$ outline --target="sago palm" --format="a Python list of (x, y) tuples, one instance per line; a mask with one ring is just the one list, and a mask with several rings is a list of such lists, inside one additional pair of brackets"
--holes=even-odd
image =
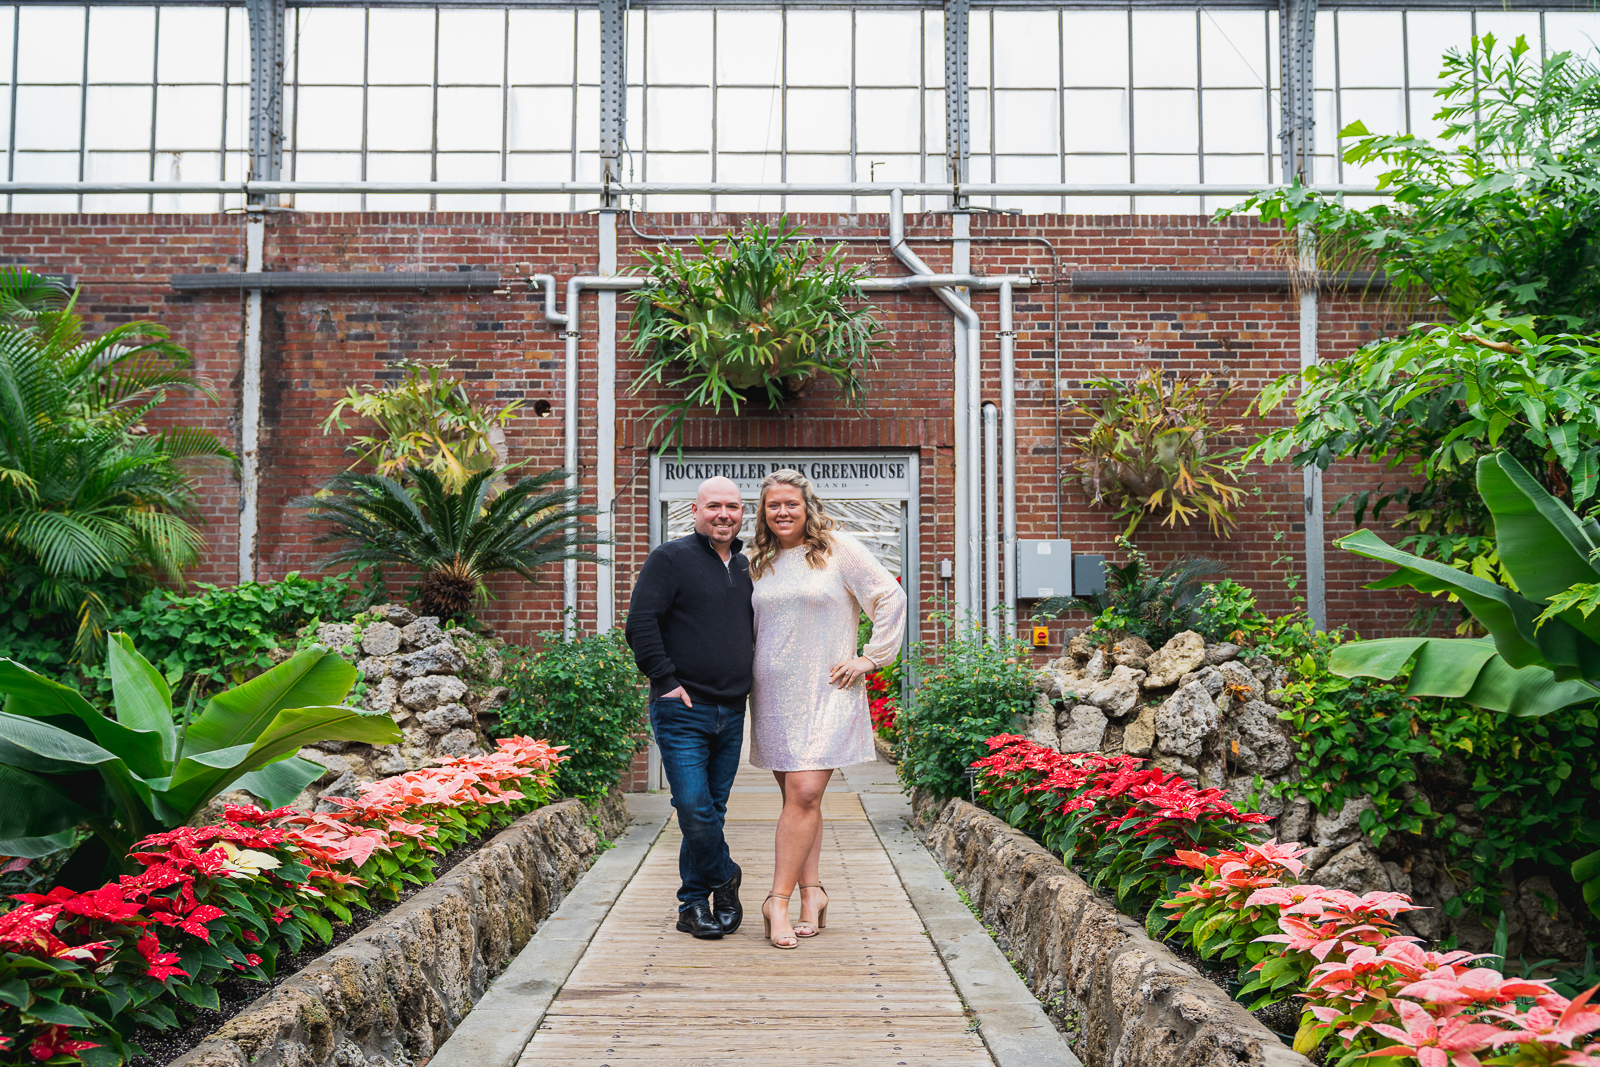
[(91, 645), (119, 595), (135, 595), (161, 577), (176, 580), (202, 547), (190, 468), (200, 461), (232, 461), (235, 457), (208, 431), (183, 426), (153, 433), (143, 419), (164, 401), (169, 387), (215, 395), (189, 372), (191, 357), (158, 323), (124, 323), (97, 337), (86, 337), (74, 306), (77, 297), (25, 269), (0, 270), (0, 577), (13, 593), (25, 594), (30, 615), (43, 620), (65, 614), (76, 619), (79, 651)]
[(417, 603), (423, 614), (454, 618), (488, 597), (484, 579), (491, 574), (510, 571), (536, 583), (538, 568), (565, 560), (596, 561), (586, 547), (602, 543), (580, 519), (596, 509), (576, 504), (577, 492), (564, 486), (566, 471), (554, 470), (523, 477), (490, 500), (495, 468), (475, 472), (455, 492), (433, 471), (415, 467), (406, 473), (414, 484), (409, 487), (381, 474), (342, 472), (331, 481), (322, 494), (294, 502), (334, 528), (316, 541), (345, 545), (321, 562), (324, 567), (342, 564), (410, 566), (420, 572)]

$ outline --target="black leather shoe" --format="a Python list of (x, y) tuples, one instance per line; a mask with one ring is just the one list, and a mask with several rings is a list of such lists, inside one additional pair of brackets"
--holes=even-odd
[(739, 928), (743, 917), (743, 909), (738, 893), (742, 878), (742, 870), (735, 865), (735, 875), (723, 885), (713, 888), (714, 916), (724, 934), (732, 934)]
[(696, 939), (720, 939), (725, 931), (716, 918), (709, 903), (705, 900), (698, 900), (679, 912), (679, 916), (676, 926), (678, 931), (691, 933)]

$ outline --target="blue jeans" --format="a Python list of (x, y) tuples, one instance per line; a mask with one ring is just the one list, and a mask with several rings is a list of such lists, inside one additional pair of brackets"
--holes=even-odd
[(695, 901), (707, 899), (712, 889), (729, 881), (737, 870), (724, 839), (724, 827), (727, 802), (741, 756), (745, 710), (703, 703), (685, 706), (679, 698), (652, 700), (650, 719), (682, 835), (679, 860), (681, 887), (677, 894), (681, 911)]

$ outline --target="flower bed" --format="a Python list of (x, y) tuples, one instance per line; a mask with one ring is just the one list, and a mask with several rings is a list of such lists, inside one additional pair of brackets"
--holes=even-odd
[(372, 784), (330, 814), (229, 806), (223, 824), (178, 829), (144, 838), (131, 855), (145, 870), (88, 893), (61, 889), (19, 896), (21, 905), (0, 917), (0, 1064), (73, 1063), (109, 1067), (143, 1051), (125, 1038), (135, 1025), (169, 1030), (194, 1008), (217, 1007), (216, 983), (239, 974), (265, 982), (282, 952), (296, 953), (309, 937), (331, 941), (333, 919), (348, 923), (353, 909), (396, 898), (406, 885), (432, 881), (435, 856), (548, 801), (560, 750), (542, 741), (503, 739), (494, 753), (453, 759)]
[(1147, 925), (1153, 935), (1172, 929), (1204, 957), (1238, 962), (1243, 988), (1256, 1008), (1293, 996), (1304, 1002), (1295, 1048), (1308, 1054), (1323, 1048), (1327, 1062), (1349, 1067), (1362, 1060), (1392, 1067), (1478, 1067), (1486, 1062), (1514, 1067), (1600, 1067), (1600, 1045), (1586, 1038), (1600, 1029), (1600, 1005), (1589, 1004), (1595, 989), (1568, 997), (1545, 981), (1506, 977), (1472, 953), (1432, 951), (1396, 927), (1396, 916), (1417, 907), (1405, 893), (1357, 893), (1297, 883), (1304, 848), (1254, 841), (1249, 829), (1266, 817), (1234, 809), (1217, 790), (1202, 790), (1131, 757), (1060, 753), (1010, 734), (990, 739), (993, 755), (976, 761), (982, 793), (1014, 825), (1034, 836), (1115, 894), (1119, 905), (1151, 905)]

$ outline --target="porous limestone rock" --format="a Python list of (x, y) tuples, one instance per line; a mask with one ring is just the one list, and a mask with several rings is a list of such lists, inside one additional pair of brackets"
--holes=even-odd
[(315, 635), (316, 643), (335, 652), (341, 652), (348, 647), (353, 647), (355, 643), (354, 626), (348, 623), (325, 623), (318, 626)]
[(1362, 812), (1376, 810), (1372, 798), (1363, 796), (1347, 800), (1338, 811), (1319, 811), (1313, 825), (1312, 836), (1318, 846), (1340, 848), (1358, 840), (1364, 835), (1359, 822)]
[(1184, 757), (1193, 760), (1199, 757), (1209, 739), (1215, 735), (1220, 725), (1220, 717), (1216, 706), (1202, 685), (1197, 682), (1180, 688), (1161, 705), (1156, 715), (1155, 728), (1156, 733), (1155, 750), (1163, 755)]
[(1083, 698), (1084, 702), (1101, 709), (1109, 716), (1115, 718), (1125, 715), (1133, 710), (1140, 698), (1140, 685), (1145, 673), (1126, 666), (1116, 666), (1108, 678), (1092, 687)]
[(393, 715), (401, 682), (393, 677), (384, 677), (375, 685), (370, 685), (363, 698), (363, 707), (370, 712)]
[(402, 628), (414, 621), (418, 617), (411, 610), (401, 605), (391, 603), (368, 608), (365, 613), (382, 621)]
[(457, 677), (449, 675), (428, 675), (423, 677), (409, 679), (400, 686), (398, 697), (400, 703), (415, 711), (426, 711), (439, 705), (460, 702), (469, 688)]
[(370, 656), (387, 656), (399, 651), (401, 630), (390, 622), (375, 622), (366, 627), (362, 635), (361, 648)]
[(1316, 878), (1318, 884), (1359, 894), (1390, 890), (1390, 882), (1383, 863), (1375, 851), (1362, 840), (1343, 847), (1317, 869)]
[(1129, 667), (1136, 670), (1145, 670), (1148, 658), (1153, 650), (1143, 638), (1133, 635), (1127, 635), (1115, 642), (1111, 650), (1111, 659), (1114, 664)]
[[(472, 726), (473, 716), (462, 704), (448, 703), (421, 713), (417, 718), (418, 724), (430, 735), (443, 735), (458, 727)], [(450, 753), (456, 755), (462, 753)]]
[(1084, 661), (1090, 658), (1096, 650), (1096, 646), (1087, 635), (1079, 634), (1070, 639), (1067, 646), (1068, 654), (1077, 661)]
[(418, 678), (432, 674), (458, 674), (466, 667), (466, 661), (458, 649), (447, 640), (401, 656), (394, 667), (394, 677), (402, 679)]
[(1307, 845), (1311, 843), (1311, 833), (1315, 812), (1309, 800), (1304, 797), (1294, 797), (1288, 804), (1278, 823), (1276, 837), (1281, 842), (1299, 842)]
[(1105, 651), (1097, 648), (1089, 657), (1083, 666), (1083, 676), (1091, 682), (1098, 681), (1106, 677), (1108, 670), (1108, 657)]
[(464, 756), (480, 750), (476, 736), (470, 729), (455, 729), (440, 737), (437, 747), (437, 751), (440, 756)]
[(1097, 707), (1087, 704), (1074, 706), (1060, 726), (1058, 750), (1064, 753), (1100, 751), (1108, 720), (1106, 715)]
[(394, 669), (397, 657), (393, 655), (369, 656), (356, 662), (356, 668), (367, 683), (376, 683), (392, 674)]
[(1230, 661), (1209, 669), (1216, 671), (1220, 677), (1222, 691), (1241, 704), (1250, 701), (1259, 701), (1265, 693), (1261, 684), (1254, 674), (1236, 661)]
[(1056, 711), (1053, 703), (1047, 693), (1036, 693), (1034, 707), (1029, 717), (1027, 734), (1030, 741), (1040, 745), (1059, 750), (1059, 742), (1056, 721)]
[(413, 650), (429, 647), (449, 639), (447, 633), (441, 628), (439, 618), (434, 616), (422, 616), (414, 620), (401, 631), (401, 638), (407, 648)]
[(1522, 882), (1519, 888), (1518, 907), (1525, 924), (1528, 946), (1535, 956), (1569, 961), (1582, 960), (1587, 947), (1587, 939), (1558, 895), (1548, 876), (1537, 875)]
[(1123, 738), (1123, 749), (1126, 754), (1134, 756), (1150, 756), (1155, 738), (1155, 722), (1158, 709), (1154, 706), (1146, 705), (1139, 709), (1137, 717), (1125, 727)]
[(1237, 658), (1241, 647), (1233, 643), (1224, 642), (1207, 646), (1205, 650), (1204, 661), (1206, 665), (1216, 666)]
[(1183, 631), (1173, 637), (1159, 650), (1151, 654), (1147, 663), (1147, 675), (1143, 684), (1146, 689), (1158, 689), (1173, 685), (1185, 674), (1198, 669), (1204, 663), (1205, 649), (1204, 639), (1195, 631)]
[(1247, 776), (1276, 774), (1288, 768), (1293, 761), (1294, 747), (1291, 741), (1279, 728), (1274, 709), (1260, 701), (1252, 700), (1232, 712), (1228, 719), (1225, 739), (1231, 748), (1229, 754), (1237, 771)]

